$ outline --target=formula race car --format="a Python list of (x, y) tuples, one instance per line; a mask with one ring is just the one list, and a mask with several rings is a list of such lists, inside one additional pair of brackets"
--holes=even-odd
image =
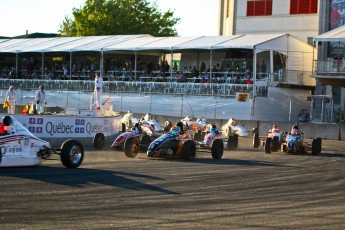
[(255, 128), (253, 131), (253, 147), (258, 149), (259, 145), (264, 146), (265, 152), (266, 153), (271, 153), (271, 151), (277, 151), (281, 149), (281, 145), (285, 142), (286, 134), (285, 132), (281, 133), (279, 130), (277, 125), (274, 125), (273, 128), (268, 131), (268, 135), (267, 136), (264, 140), (260, 140), (259, 138), (259, 134)]
[(303, 135), (303, 133), (295, 133), (289, 132), (286, 138), (286, 142), (282, 144), (282, 149), (284, 152), (293, 153), (306, 153), (310, 151), (314, 155), (319, 154), (321, 153), (322, 145), (322, 140), (321, 138), (317, 138), (313, 139), (311, 144), (304, 142)]
[[(118, 150), (123, 149), (125, 145), (125, 142), (130, 138), (138, 138), (140, 145), (142, 149), (146, 150), (152, 139), (158, 138), (159, 134), (153, 130), (155, 129), (150, 125), (146, 123), (142, 124), (137, 123), (131, 130), (120, 134), (114, 141), (111, 146), (113, 149)], [(130, 155), (125, 154), (129, 157), (134, 157), (137, 155), (129, 154)]]
[[(152, 142), (149, 146), (147, 150), (147, 154), (149, 157), (162, 158), (182, 158), (186, 160), (193, 160), (196, 156), (197, 150), (206, 150), (211, 151), (212, 158), (217, 159), (221, 159), (223, 155), (224, 147), (224, 143), (219, 134), (213, 134), (209, 135), (205, 142), (196, 142), (192, 139), (191, 130), (186, 129), (183, 133), (179, 130), (184, 130), (182, 124), (181, 125), (178, 130), (173, 129), (170, 133), (166, 133), (161, 136)], [(138, 138), (131, 138), (126, 141), (125, 146), (125, 152), (126, 156), (131, 154), (136, 155), (138, 152), (140, 143)]]
[(206, 119), (204, 118), (200, 118), (195, 121), (194, 121), (190, 118), (188, 116), (184, 118), (180, 121), (186, 126), (188, 126), (188, 129), (193, 132), (190, 134), (193, 136), (194, 140), (203, 140), (203, 139), (205, 132), (210, 130), (209, 124), (206, 123)]
[(242, 125), (236, 124), (236, 122), (234, 118), (230, 118), (228, 122), (224, 125), (222, 127), (222, 134), (223, 134), (227, 137), (228, 137), (232, 134), (237, 134), (237, 135), (242, 137), (243, 136), (248, 136), (249, 134), (248, 132)]
[(80, 166), (84, 157), (84, 150), (82, 144), (76, 140), (66, 140), (62, 145), (60, 149), (51, 149), (49, 143), (35, 136), (29, 131), (18, 121), (12, 116), (5, 116), (2, 123), (0, 125), (0, 167), (34, 166), (40, 165), (43, 159), (48, 159), (52, 154), (56, 154), (60, 155), (61, 162), (65, 167), (72, 168), (76, 168)]

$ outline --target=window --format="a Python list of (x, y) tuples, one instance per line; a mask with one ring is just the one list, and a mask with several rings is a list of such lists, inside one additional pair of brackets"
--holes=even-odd
[(247, 0), (247, 16), (259, 16), (272, 15), (272, 0)]
[(317, 14), (318, 0), (290, 0), (290, 14)]

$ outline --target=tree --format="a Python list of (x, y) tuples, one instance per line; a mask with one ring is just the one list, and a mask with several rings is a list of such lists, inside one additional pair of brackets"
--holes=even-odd
[(85, 36), (110, 35), (149, 34), (156, 37), (173, 36), (178, 36), (177, 32), (174, 27), (174, 26), (180, 22), (180, 18), (173, 18), (174, 11), (170, 10), (162, 13), (157, 7), (157, 3), (155, 0), (151, 5), (145, 0), (86, 0), (85, 5), (81, 9), (73, 8), (73, 14), (74, 20), (66, 16), (60, 27), (59, 32), (61, 36)]

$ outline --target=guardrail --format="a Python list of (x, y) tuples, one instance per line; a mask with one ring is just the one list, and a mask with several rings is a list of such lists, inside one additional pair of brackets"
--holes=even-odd
[[(231, 96), (236, 96), (236, 92), (246, 92), (252, 95), (253, 85), (249, 84), (237, 84), (215, 83), (203, 83), (181, 82), (154, 82), (120, 81), (104, 81), (103, 92), (116, 93), (136, 93), (151, 94), (192, 95), (201, 95), (224, 96), (222, 97)], [(44, 85), (46, 90), (59, 91), (73, 91), (94, 92), (94, 81), (72, 80), (41, 80), (19, 79), (0, 79), (0, 89), (7, 89), (12, 86), (19, 90), (37, 90), (40, 85)]]

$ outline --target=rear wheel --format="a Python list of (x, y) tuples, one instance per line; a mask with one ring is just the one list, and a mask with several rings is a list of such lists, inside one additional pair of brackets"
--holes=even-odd
[(192, 140), (188, 140), (183, 144), (182, 151), (181, 155), (184, 160), (194, 160), (196, 155), (196, 148), (195, 144)]
[(151, 137), (148, 135), (143, 135), (140, 139), (140, 150), (145, 151), (147, 151), (148, 147), (151, 142)]
[(125, 141), (124, 146), (124, 151), (126, 156), (130, 158), (135, 158), (137, 155), (139, 151), (139, 145), (140, 147), (139, 140), (137, 137), (130, 137)]
[(2, 158), (2, 153), (3, 155), (2, 151), (4, 149), (0, 147), (0, 164), (1, 166)]
[(94, 148), (99, 150), (103, 148), (105, 143), (105, 137), (103, 133), (97, 133), (94, 138), (93, 141)]
[(254, 132), (253, 135), (253, 146), (254, 148), (258, 148), (260, 144), (259, 135), (259, 133), (258, 132)]
[(265, 153), (271, 153), (271, 148), (272, 138), (268, 137), (267, 137), (265, 141), (265, 147), (264, 145)]
[(126, 132), (126, 125), (124, 123), (120, 123), (122, 124), (122, 129), (121, 130), (122, 132)]
[(194, 135), (194, 140), (197, 141), (202, 141), (203, 139), (202, 132), (199, 130), (197, 130)]
[(279, 138), (276, 136), (274, 136), (272, 140), (271, 146), (271, 150), (275, 152), (278, 151), (279, 147)]
[(234, 148), (234, 140), (233, 136), (229, 136), (228, 139), (228, 150), (233, 150)]
[(320, 138), (315, 138), (317, 139), (313, 139), (312, 144), (312, 154), (315, 155), (319, 154), (321, 153), (322, 143), (322, 139)]
[(212, 150), (211, 148), (212, 158), (215, 159), (221, 159), (223, 155), (224, 149), (224, 144), (222, 139), (215, 139), (212, 144)]
[(84, 156), (84, 150), (82, 145), (79, 141), (75, 140), (68, 140), (64, 142), (61, 147), (61, 151), (60, 158), (62, 163), (65, 167), (72, 168), (76, 168), (80, 166), (83, 160)]
[(239, 148), (238, 147), (238, 138), (239, 138), (238, 134), (233, 134), (234, 146), (235, 149)]

